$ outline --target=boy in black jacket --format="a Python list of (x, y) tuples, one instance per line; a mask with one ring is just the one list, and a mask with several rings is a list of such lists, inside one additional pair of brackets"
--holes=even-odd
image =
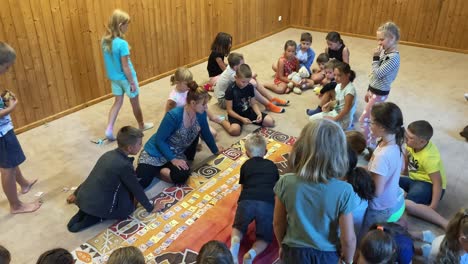
[(140, 150), (142, 146), (142, 140), (143, 134), (141, 130), (130, 126), (124, 126), (118, 133), (117, 138), (118, 148), (107, 152), (100, 157), (87, 179), (83, 182), (73, 195), (68, 198), (66, 202), (75, 203), (79, 207), (79, 211), (70, 220), (67, 226), (70, 232), (78, 232), (88, 227), (107, 219), (125, 219), (136, 210), (132, 199), (133, 195), (143, 206), (148, 212), (152, 212), (155, 208), (146, 196), (142, 187), (139, 183), (134, 170), (133, 163), (134, 158), (127, 157), (130, 155), (136, 155)]

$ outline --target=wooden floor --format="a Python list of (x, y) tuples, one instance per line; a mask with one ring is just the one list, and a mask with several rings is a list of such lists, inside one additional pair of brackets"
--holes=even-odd
[[(40, 178), (30, 193), (20, 198), (26, 201), (33, 200), (36, 192), (44, 192), (42, 209), (34, 213), (23, 215), (10, 215), (7, 201), (4, 194), (0, 192), (0, 243), (11, 251), (13, 258), (12, 263), (34, 263), (39, 255), (44, 251), (54, 247), (62, 247), (72, 250), (104, 229), (111, 222), (106, 222), (77, 234), (68, 233), (65, 225), (78, 208), (64, 203), (69, 192), (63, 192), (64, 187), (78, 186), (86, 177), (100, 155), (107, 151), (116, 147), (116, 143), (100, 146), (90, 143), (90, 139), (94, 139), (103, 135), (112, 100), (108, 100), (22, 134), (18, 136), (28, 160), (20, 167), (27, 178)], [(400, 46), (402, 62), (399, 74), (393, 86), (389, 100), (398, 104), (404, 113), (405, 125), (413, 121), (423, 119), (428, 120), (435, 128), (434, 142), (440, 150), (448, 176), (448, 188), (439, 207), (439, 213), (450, 218), (461, 206), (468, 207), (468, 193), (465, 188), (468, 184), (468, 144), (457, 133), (468, 124), (468, 104), (462, 96), (468, 91), (466, 77), (468, 70), (468, 55), (406, 46)], [(257, 72), (260, 80), (265, 82), (273, 79), (271, 64), (281, 55), (283, 46), (286, 40), (291, 39), (298, 41), (302, 30), (289, 29), (235, 51), (243, 53), (247, 63)], [(343, 38), (351, 53), (351, 65), (358, 75), (355, 82), (358, 92), (358, 104), (357, 114), (362, 113), (364, 92), (367, 87), (373, 48), (377, 45), (375, 41), (348, 37)], [(307, 122), (305, 108), (317, 107), (318, 99), (310, 92), (306, 92), (301, 95), (290, 94), (282, 97), (292, 101), (285, 114), (272, 114), (277, 124), (275, 129), (296, 136)], [(141, 101), (145, 119), (156, 124), (155, 128), (145, 132), (145, 141), (155, 132), (163, 115), (165, 102), (171, 88), (168, 77), (144, 86), (141, 90)], [(136, 125), (129, 103), (126, 101), (115, 126)], [(312, 32), (314, 40), (312, 47), (318, 55), (325, 47), (325, 33)], [(228, 136), (221, 127), (213, 123), (218, 132), (220, 144), (227, 147), (239, 138)], [(202, 82), (207, 80), (206, 63), (191, 68), (196, 80)], [(441, 230), (421, 221), (410, 219), (413, 229), (423, 229), (430, 228), (439, 234)], [(209, 157), (206, 145), (203, 151), (197, 155), (196, 162)], [(246, 126), (242, 136), (254, 130), (256, 126)], [(223, 113), (214, 104), (210, 109), (217, 113)], [(155, 194), (160, 185), (149, 191)]]

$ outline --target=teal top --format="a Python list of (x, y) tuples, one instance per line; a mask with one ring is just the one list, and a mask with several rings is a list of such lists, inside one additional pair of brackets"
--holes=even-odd
[(339, 237), (339, 215), (351, 213), (355, 209), (354, 192), (352, 186), (346, 182), (335, 179), (329, 179), (328, 183), (312, 183), (291, 173), (288, 173), (281, 177), (275, 186), (274, 191), (278, 198), (285, 205), (287, 213), (287, 227), (285, 236), (282, 243), (292, 247), (312, 248), (322, 251), (337, 251), (340, 242)]

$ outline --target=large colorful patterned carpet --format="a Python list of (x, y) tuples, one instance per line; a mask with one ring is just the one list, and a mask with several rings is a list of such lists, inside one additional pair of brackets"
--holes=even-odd
[[(120, 247), (132, 245), (137, 247), (143, 252), (147, 263), (161, 263), (165, 264), (182, 263), (195, 263), (198, 252), (204, 243), (211, 240), (218, 240), (230, 245), (230, 236), (240, 190), (238, 182), (240, 167), (246, 159), (244, 145), (244, 138), (210, 161), (194, 171), (186, 185), (175, 186), (167, 188), (153, 199), (159, 210), (157, 214), (148, 214), (144, 208), (140, 207), (129, 218), (115, 223), (95, 237), (87, 241), (72, 252), (78, 263), (105, 263), (112, 251)], [(266, 157), (276, 163), (281, 175), (287, 171), (287, 158), (296, 138), (267, 128), (260, 128), (254, 132), (260, 133), (268, 139), (268, 152)], [(261, 254), (255, 259), (254, 263), (273, 263), (278, 262), (278, 245), (275, 241)], [(242, 242), (239, 260), (255, 241), (255, 226), (251, 224), (248, 232)]]

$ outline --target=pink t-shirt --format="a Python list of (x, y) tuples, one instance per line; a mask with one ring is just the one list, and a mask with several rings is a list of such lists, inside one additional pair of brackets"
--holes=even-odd
[(177, 90), (173, 89), (170, 94), (168, 99), (173, 101), (176, 103), (176, 107), (185, 106), (186, 102), (187, 95), (188, 91), (182, 92), (178, 92)]

